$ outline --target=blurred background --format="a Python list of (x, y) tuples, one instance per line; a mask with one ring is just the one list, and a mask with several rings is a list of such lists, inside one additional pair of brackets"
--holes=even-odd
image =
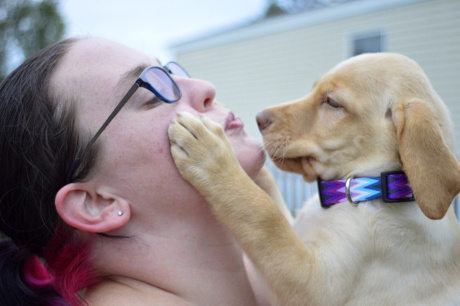
[[(163, 62), (176, 59), (195, 77), (207, 80), (216, 86), (218, 100), (229, 106), (245, 122), (247, 133), (261, 140), (255, 121), (255, 115), (268, 106), (295, 99), (305, 95), (320, 76), (344, 59), (364, 52), (396, 52), (404, 54), (416, 60), (428, 75), (435, 89), (450, 109), (457, 136), (457, 159), (459, 155), (460, 131), (460, 50), (460, 0), (226, 0), (171, 0), (167, 1), (145, 0), (0, 0), (0, 79), (30, 55), (47, 45), (62, 38), (74, 36), (102, 37), (120, 42), (157, 57)], [(300, 176), (279, 171), (268, 162), (293, 215), (316, 190), (316, 184), (306, 184)]]

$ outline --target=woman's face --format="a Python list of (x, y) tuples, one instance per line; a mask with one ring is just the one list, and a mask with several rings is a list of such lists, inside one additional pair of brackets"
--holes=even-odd
[[(170, 207), (172, 203), (201, 202), (202, 198), (180, 175), (170, 155), (170, 146), (167, 130), (172, 118), (176, 117), (178, 112), (188, 112), (196, 115), (204, 115), (224, 126), (226, 121), (232, 116), (230, 111), (213, 103), (215, 96), (215, 89), (213, 85), (203, 80), (173, 77), (182, 92), (181, 100), (171, 104), (163, 103), (151, 104), (153, 94), (146, 89), (140, 87), (97, 140), (101, 150), (96, 172), (92, 180), (109, 186), (121, 196), (133, 203), (140, 202), (164, 203)], [(104, 40), (88, 39), (77, 42), (70, 50), (58, 67), (53, 77), (53, 89), (78, 96), (78, 111), (77, 120), (81, 129), (92, 136), (99, 128), (136, 80), (138, 75), (126, 78), (128, 72), (140, 66), (160, 65), (157, 60), (119, 44)], [(225, 130), (227, 135), (235, 151), (242, 166), (249, 175), (253, 177), (257, 174), (264, 162), (264, 155), (259, 143), (245, 133), (242, 127), (236, 124), (236, 128)]]

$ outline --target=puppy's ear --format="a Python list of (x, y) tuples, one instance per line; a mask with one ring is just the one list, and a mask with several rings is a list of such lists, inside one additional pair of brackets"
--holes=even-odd
[(440, 219), (444, 216), (453, 200), (460, 191), (460, 165), (444, 141), (441, 129), (434, 116), (428, 103), (420, 99), (411, 99), (413, 100), (399, 102), (393, 109), (393, 120), (396, 127), (400, 153), (404, 171), (406, 172), (413, 190), (414, 196), (422, 212), (430, 219)]

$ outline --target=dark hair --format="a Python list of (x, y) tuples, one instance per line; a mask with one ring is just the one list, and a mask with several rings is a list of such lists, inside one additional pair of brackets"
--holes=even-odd
[[(27, 60), (0, 83), (0, 146), (1, 150), (0, 165), (0, 231), (11, 238), (12, 242), (2, 242), (0, 249), (0, 305), (41, 305), (39, 295), (43, 296), (43, 290), (32, 290), (24, 281), (22, 274), (26, 260), (33, 255), (44, 256), (52, 273), (54, 262), (59, 259), (56, 252), (73, 239), (69, 227), (60, 219), (54, 204), (56, 194), (60, 188), (66, 184), (67, 173), (76, 157), (81, 151), (83, 146), (75, 124), (75, 100), (64, 103), (52, 100), (58, 97), (64, 99), (75, 99), (75, 97), (62, 97), (50, 91), (50, 80), (54, 70), (76, 39), (67, 39), (52, 45), (40, 51)], [(80, 171), (75, 175), (74, 182), (88, 175), (96, 153), (94, 149), (81, 164)], [(21, 296), (37, 300), (35, 304), (27, 303)], [(50, 243), (54, 238), (53, 251), (48, 250)], [(47, 290), (44, 296), (52, 297)], [(54, 275), (58, 283), (60, 275)], [(15, 282), (17, 286), (12, 286), (11, 282)]]

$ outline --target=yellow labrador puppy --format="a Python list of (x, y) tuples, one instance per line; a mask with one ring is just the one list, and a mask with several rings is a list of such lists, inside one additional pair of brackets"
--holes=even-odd
[(432, 87), (424, 72), (414, 61), (398, 54), (374, 54), (357, 56), (341, 63), (316, 82), (311, 92), (302, 99), (267, 109), (257, 116), (268, 154), (281, 169), (302, 174), (306, 181), (319, 181), (320, 196), (307, 202), (294, 223), (294, 230), (269, 196), (253, 183), (240, 167), (220, 126), (205, 118), (199, 120), (187, 114), (180, 115), (171, 125), (169, 131), (172, 155), (182, 175), (206, 197), (219, 219), (232, 229), (240, 244), (257, 267), (273, 294), (273, 304), (280, 305), (460, 305), (460, 228), (450, 203), (460, 190), (460, 166), (452, 152), (454, 137), (447, 109)]

